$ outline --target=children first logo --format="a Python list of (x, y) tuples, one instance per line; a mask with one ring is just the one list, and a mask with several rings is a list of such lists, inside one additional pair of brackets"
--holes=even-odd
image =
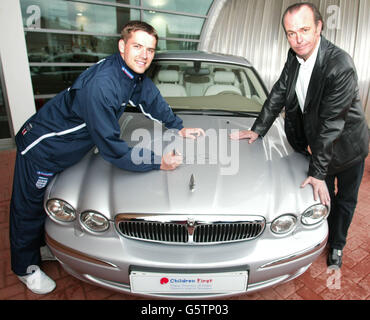
[(172, 278), (162, 277), (160, 280), (160, 284), (163, 285), (168, 285), (166, 284), (177, 286), (188, 286), (186, 285), (195, 286), (212, 286), (214, 282), (214, 279), (210, 278), (204, 279), (206, 278)]

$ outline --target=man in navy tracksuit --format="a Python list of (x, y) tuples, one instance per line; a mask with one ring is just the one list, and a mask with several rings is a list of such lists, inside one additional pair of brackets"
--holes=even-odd
[(39, 269), (41, 260), (40, 247), (44, 246), (44, 223), (46, 215), (43, 209), (43, 198), (46, 187), (54, 175), (79, 161), (93, 146), (97, 146), (103, 158), (118, 167), (129, 171), (174, 170), (182, 161), (181, 156), (170, 153), (162, 157), (151, 153), (152, 163), (135, 164), (131, 158), (131, 148), (120, 137), (120, 129), (118, 120), (124, 111), (127, 104), (135, 105), (149, 118), (163, 122), (167, 128), (178, 128), (180, 136), (192, 138), (205, 134), (202, 129), (184, 128), (181, 121), (172, 111), (150, 79), (143, 74), (150, 65), (153, 59), (158, 38), (156, 31), (149, 25), (143, 22), (133, 21), (125, 25), (122, 31), (122, 38), (118, 44), (119, 52), (97, 63), (81, 74), (72, 86), (58, 94), (25, 123), (16, 136), (17, 154), (14, 176), (13, 191), (10, 209), (10, 228), (11, 262), (12, 270), (31, 291), (42, 294), (52, 291), (55, 287), (55, 282)]

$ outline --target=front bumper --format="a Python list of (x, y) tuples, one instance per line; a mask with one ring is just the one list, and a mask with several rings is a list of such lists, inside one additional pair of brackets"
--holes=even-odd
[[(326, 221), (314, 229), (297, 232), (284, 237), (275, 237), (267, 227), (261, 236), (255, 240), (224, 244), (210, 245), (173, 245), (153, 243), (129, 239), (118, 235), (113, 225), (108, 232), (100, 236), (94, 235), (72, 226), (68, 227), (57, 224), (49, 219), (46, 220), (46, 241), (58, 260), (66, 271), (77, 278), (95, 285), (125, 293), (131, 293), (129, 276), (132, 268), (143, 268), (154, 271), (169, 270), (173, 273), (179, 273), (191, 270), (192, 273), (217, 272), (240, 270), (247, 270), (249, 279), (246, 294), (273, 286), (277, 284), (291, 280), (305, 272), (312, 263), (321, 253), (327, 242), (328, 229)], [(212, 298), (229, 296), (241, 293), (225, 293), (221, 292), (209, 294), (162, 294), (154, 293), (146, 296), (156, 296), (170, 298)]]

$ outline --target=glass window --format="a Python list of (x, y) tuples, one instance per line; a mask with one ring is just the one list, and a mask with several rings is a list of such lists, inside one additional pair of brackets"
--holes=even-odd
[[(7, 112), (3, 91), (2, 84), (0, 84), (0, 139), (11, 138), (11, 136), (8, 117)], [(0, 71), (0, 76), (2, 76), (1, 73), (1, 68)]]
[[(32, 83), (38, 109), (43, 105), (45, 98), (49, 98), (72, 85), (75, 79), (89, 66), (105, 57), (117, 52), (117, 45), (123, 25), (132, 20), (142, 20), (152, 25), (158, 32), (160, 39), (157, 46), (157, 50), (197, 50), (203, 25), (206, 19), (198, 16), (206, 16), (212, 4), (213, 0), (99, 0), (100, 4), (79, 1), (65, 0), (20, 0), (26, 42), (30, 66)], [(157, 12), (158, 10), (169, 11), (174, 13)], [(174, 14), (177, 12), (186, 14)]]
[(161, 51), (168, 50), (197, 50), (198, 44), (198, 42), (181, 41), (171, 40), (159, 40), (157, 45), (157, 49), (158, 51), (163, 50)]
[(140, 0), (101, 0), (99, 1), (114, 3), (120, 4), (131, 5), (139, 6), (140, 4)]
[(206, 109), (232, 111), (239, 111), (260, 112), (263, 104), (267, 97), (262, 84), (252, 68), (224, 63), (217, 63), (209, 61), (186, 61), (176, 60), (164, 61), (160, 60), (153, 62), (147, 73), (147, 74), (157, 86), (161, 93), (174, 110), (179, 109)]
[(119, 34), (124, 24), (130, 20), (136, 20), (140, 19), (140, 11), (128, 8), (104, 5), (100, 5), (76, 2), (57, 0), (21, 0), (21, 7), (24, 27), (33, 28), (40, 28), (78, 31), (96, 33)]
[(210, 7), (214, 0), (175, 0), (177, 1), (169, 0), (143, 0), (143, 6), (159, 10), (168, 10), (187, 13), (191, 13), (201, 15), (207, 15)]
[(143, 11), (143, 20), (153, 26), (157, 30), (159, 37), (177, 38), (188, 39), (195, 39), (199, 40), (201, 32), (205, 19), (201, 18), (182, 16), (162, 13), (151, 11)]
[(41, 32), (25, 32), (25, 37), (27, 46), (29, 61), (32, 62), (59, 62), (57, 63), (63, 62), (90, 63), (94, 63), (107, 56), (116, 52), (119, 37), (97, 36), (91, 35), (69, 34), (65, 34)]
[(60, 66), (46, 67), (40, 66), (42, 67), (31, 67), (31, 77), (32, 81), (33, 89), (35, 95), (56, 94), (65, 89), (71, 86), (76, 79), (87, 67), (74, 67)]

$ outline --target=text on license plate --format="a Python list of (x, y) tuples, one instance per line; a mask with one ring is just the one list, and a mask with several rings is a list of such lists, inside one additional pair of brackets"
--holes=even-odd
[(131, 292), (136, 293), (217, 293), (240, 292), (245, 292), (247, 288), (248, 278), (248, 271), (240, 271), (217, 273), (166, 273), (152, 272), (132, 271), (130, 275)]

